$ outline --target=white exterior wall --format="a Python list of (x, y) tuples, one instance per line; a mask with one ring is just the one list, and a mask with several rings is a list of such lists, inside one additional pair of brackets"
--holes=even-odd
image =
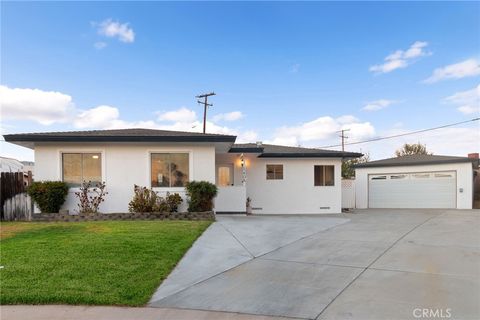
[[(69, 143), (67, 144), (45, 144), (35, 146), (36, 181), (51, 180), (62, 180), (62, 174), (61, 153), (66, 152), (98, 152), (102, 154), (102, 177), (105, 182), (108, 194), (100, 207), (100, 211), (105, 213), (122, 212), (128, 212), (128, 204), (133, 196), (133, 189), (135, 184), (150, 187), (150, 153), (163, 152), (189, 152), (189, 180), (203, 180), (215, 183), (215, 147), (211, 145), (203, 145), (156, 143), (107, 143), (103, 144), (97, 143)], [(77, 202), (74, 193), (78, 188), (71, 188), (66, 201), (62, 209), (67, 209), (71, 212), (77, 212)], [(183, 198), (185, 194), (184, 188), (153, 188), (161, 193), (178, 192)], [(186, 210), (187, 204), (185, 200), (179, 210)]]
[[(306, 214), (341, 213), (341, 159), (327, 159), (313, 158), (309, 159), (295, 158), (259, 158), (246, 156), (247, 160), (247, 180), (246, 184), (247, 190), (247, 197), (251, 198), (252, 213), (257, 214)], [(335, 165), (335, 186), (314, 186), (314, 165)], [(283, 180), (266, 180), (266, 164), (283, 164)], [(241, 182), (241, 167), (235, 165), (235, 182)]]
[[(356, 174), (356, 207), (360, 209), (368, 208), (368, 175), (373, 174), (409, 173), (424, 172), (449, 171), (455, 171), (456, 173), (457, 184), (456, 189), (456, 201), (457, 209), (472, 209), (473, 185), (473, 178), (472, 163), (454, 163), (452, 164), (421, 165), (415, 166), (401, 166), (389, 167), (367, 168), (358, 168), (355, 170)], [(463, 188), (463, 192), (459, 191)]]

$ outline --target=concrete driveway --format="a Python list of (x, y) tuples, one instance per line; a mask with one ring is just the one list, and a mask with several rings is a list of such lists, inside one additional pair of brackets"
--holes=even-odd
[(200, 238), (152, 298), (150, 306), (232, 312), (311, 319), (408, 319), (429, 318), (480, 319), (480, 210), (359, 210), (352, 214), (321, 216), (221, 217)]

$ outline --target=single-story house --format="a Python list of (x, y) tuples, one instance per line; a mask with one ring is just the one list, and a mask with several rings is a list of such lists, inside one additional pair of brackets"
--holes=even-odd
[(471, 209), (473, 201), (473, 170), (472, 166), (475, 160), (467, 157), (460, 157), (436, 155), (410, 155), (357, 164), (355, 168), (356, 208), (446, 208)]
[[(259, 143), (235, 144), (236, 136), (146, 129), (122, 129), (117, 130), (106, 130), (12, 134), (3, 136), (7, 142), (34, 149), (35, 159), (36, 180), (63, 180), (71, 186), (64, 208), (72, 212), (76, 211), (77, 205), (74, 193), (82, 181), (105, 181), (108, 193), (105, 202), (100, 206), (101, 211), (107, 213), (128, 211), (128, 204), (133, 196), (134, 185), (150, 187), (162, 194), (178, 192), (185, 199), (184, 185), (188, 181), (203, 180), (215, 183), (220, 190), (215, 202), (215, 212), (245, 212), (247, 197), (251, 200), (252, 212), (260, 214), (297, 214), (341, 213), (341, 164), (343, 159), (359, 157), (359, 153), (270, 145)], [(185, 200), (182, 209), (186, 206)]]

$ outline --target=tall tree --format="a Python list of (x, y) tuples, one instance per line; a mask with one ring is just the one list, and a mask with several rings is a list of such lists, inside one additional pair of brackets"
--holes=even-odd
[(427, 150), (426, 145), (419, 142), (418, 143), (410, 144), (407, 143), (403, 145), (400, 149), (395, 150), (395, 155), (398, 157), (409, 155), (422, 154), (429, 155), (434, 154)]
[(370, 159), (370, 157), (368, 153), (363, 156), (359, 158), (356, 158), (348, 160), (342, 162), (342, 178), (350, 179), (355, 177), (355, 172), (354, 165), (356, 164), (368, 162)]

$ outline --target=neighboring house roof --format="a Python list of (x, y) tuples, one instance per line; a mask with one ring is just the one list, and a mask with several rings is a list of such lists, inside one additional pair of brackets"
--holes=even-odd
[(465, 163), (470, 162), (472, 163), (475, 159), (464, 157), (449, 156), (435, 155), (408, 155), (404, 156), (373, 161), (357, 164), (353, 167), (358, 168), (388, 167), (397, 166), (404, 166), (427, 165), (435, 164), (458, 163)]
[(313, 148), (295, 147), (265, 144), (248, 143), (246, 144), (234, 144), (229, 152), (238, 153), (242, 152), (245, 153), (260, 153), (259, 158), (300, 158), (323, 157), (330, 157), (353, 158), (360, 157), (364, 154), (359, 153), (328, 150)]
[(80, 131), (56, 132), (26, 133), (4, 135), (5, 141), (25, 145), (25, 142), (117, 142), (228, 142), (233, 143), (237, 137), (232, 135), (212, 134), (207, 134), (192, 132), (171, 131), (151, 129), (116, 129), (114, 130), (102, 130)]

